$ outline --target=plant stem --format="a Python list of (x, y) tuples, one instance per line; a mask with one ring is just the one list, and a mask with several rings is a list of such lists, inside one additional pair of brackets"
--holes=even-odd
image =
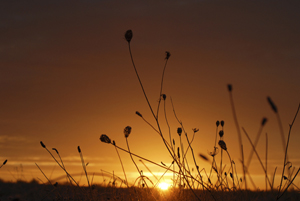
[(158, 120), (159, 109), (162, 96), (163, 83), (165, 70), (167, 65), (168, 59), (169, 58), (167, 58), (164, 66), (162, 76), (161, 85), (159, 97), (160, 97), (159, 100), (157, 109), (157, 113), (156, 116)]
[(124, 175), (126, 182), (127, 187), (129, 187), (128, 184), (128, 182), (124, 168), (120, 155), (116, 146), (117, 145), (114, 145), (119, 159), (121, 164)]
[(243, 147), (241, 134), (240, 129), (238, 122), (236, 113), (233, 99), (232, 91), (230, 90), (229, 89), (230, 100), (232, 108), (233, 115), (237, 131), (238, 135), (239, 142), (240, 146), (240, 150), (241, 154), (243, 170), (243, 176), (245, 184), (245, 188), (247, 191), (247, 185), (245, 173), (245, 167), (244, 160)]
[(125, 137), (128, 150), (130, 156), (132, 161), (133, 161), (134, 164), (142, 179), (147, 186), (147, 183), (145, 182), (139, 169), (133, 158), (130, 150), (128, 141), (127, 137)]
[(280, 199), (281, 196), (286, 192), (290, 185), (291, 185), (298, 174), (300, 170), (300, 167), (298, 170), (291, 181), (290, 182), (289, 184), (280, 196), (277, 197), (277, 200)]
[[(255, 139), (254, 144), (254, 148), (256, 148), (258, 142), (262, 132), (263, 126), (264, 125), (261, 125)], [(249, 156), (247, 163), (246, 162), (246, 166), (248, 169), (251, 162), (252, 157), (254, 152), (254, 150), (252, 149)]]
[(267, 165), (268, 151), (268, 136), (266, 132), (266, 154), (265, 158), (266, 156), (265, 162), (265, 166), (266, 174), (265, 172), (266, 176), (265, 180), (266, 188), (266, 192), (267, 190), (267, 177), (268, 179), (267, 174)]
[(132, 54), (131, 49), (130, 42), (128, 42), (129, 51), (132, 63), (137, 77), (140, 85), (141, 87), (145, 98), (152, 113), (155, 118), (155, 115), (152, 108), (147, 96), (143, 86), (140, 78), (135, 65)]
[[(293, 120), (289, 127), (290, 127), (289, 129), (288, 138), (285, 150), (285, 155), (284, 160), (283, 169), (281, 177), (280, 186), (279, 185), (278, 195), (280, 194), (282, 183), (285, 170), (286, 163), (287, 159), (287, 154), (288, 148), (290, 137), (291, 132), (292, 128), (293, 125), (298, 114), (300, 107), (300, 103), (299, 105)], [(278, 113), (277, 114), (279, 117)]]
[(271, 183), (267, 175), (267, 172), (258, 154), (250, 138), (249, 137), (249, 136), (243, 127), (242, 128), (243, 130), (253, 149), (255, 154), (256, 154), (256, 155), (265, 174), (265, 176), (267, 179), (269, 183), (269, 184), (271, 188)]

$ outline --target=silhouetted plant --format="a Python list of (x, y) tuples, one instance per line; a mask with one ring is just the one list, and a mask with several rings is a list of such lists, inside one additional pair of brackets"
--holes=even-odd
[[(113, 145), (116, 150), (124, 174), (125, 180), (120, 179), (122, 183), (126, 183), (127, 188), (131, 189), (127, 179), (125, 169), (118, 150), (124, 151), (129, 154), (139, 174), (132, 186), (137, 183), (138, 187), (151, 193), (150, 196), (156, 200), (153, 189), (155, 189), (158, 184), (168, 171), (173, 173), (173, 186), (172, 190), (179, 190), (179, 193), (184, 194), (184, 188), (189, 188), (192, 193), (197, 200), (201, 200), (201, 196), (194, 191), (197, 189), (202, 188), (204, 194), (208, 191), (212, 199), (216, 200), (214, 195), (218, 190), (235, 192), (237, 194), (241, 193), (246, 198), (249, 192), (240, 191), (244, 182), (245, 189), (247, 189), (246, 176), (255, 188), (255, 185), (248, 170), (254, 153), (256, 155), (265, 174), (266, 190), (269, 186), (272, 191), (274, 188), (274, 181), (277, 168), (276, 166), (273, 177), (270, 180), (267, 173), (268, 138), (266, 133), (266, 155), (265, 166), (262, 162), (256, 148), (263, 129), (267, 121), (265, 117), (262, 120), (257, 134), (254, 143), (253, 143), (243, 127), (242, 128), (252, 148), (247, 161), (245, 161), (242, 139), (232, 94), (233, 89), (231, 84), (226, 85), (229, 93), (234, 122), (237, 130), (243, 175), (239, 179), (235, 163), (231, 158), (227, 146), (224, 139), (224, 120), (216, 121), (216, 126), (215, 143), (212, 151), (208, 153), (212, 158), (210, 171), (208, 175), (205, 169), (200, 170), (196, 160), (192, 144), (194, 140), (195, 134), (200, 130), (197, 128), (192, 128), (193, 133), (191, 138), (185, 129), (182, 121), (178, 119), (175, 110), (172, 99), (164, 93), (163, 88), (166, 67), (171, 54), (167, 50), (165, 53), (165, 63), (163, 68), (157, 108), (153, 108), (149, 100), (135, 65), (131, 49), (133, 34), (132, 30), (127, 30), (124, 35), (128, 45), (131, 61), (140, 86), (154, 120), (156, 124), (152, 124), (142, 116), (139, 111), (134, 112), (157, 133), (158, 133), (172, 159), (172, 163), (167, 165), (166, 161), (158, 163), (131, 152), (129, 145), (128, 139), (132, 131), (130, 126), (125, 127), (123, 131), (127, 146), (127, 150), (116, 145), (115, 141), (110, 139), (105, 133), (100, 136), (100, 141), (104, 143)], [(290, 138), (291, 130), (300, 108), (300, 103), (289, 130), (287, 142), (285, 142), (284, 134), (278, 110), (271, 98), (267, 97), (268, 102), (277, 117), (285, 155), (281, 179), (277, 194), (277, 199), (279, 199), (287, 192), (288, 188), (292, 185), (299, 189), (293, 182), (300, 170), (300, 168), (294, 173), (295, 169), (288, 160), (288, 147)], [(172, 129), (168, 121), (166, 107), (166, 100), (171, 100), (174, 115), (180, 126), (177, 129), (177, 135), (171, 136), (176, 129)], [(161, 123), (159, 119), (160, 104), (163, 99), (163, 106), (165, 122), (168, 128), (169, 139), (167, 141), (161, 129)], [(41, 146), (46, 149), (59, 166), (64, 170), (71, 183), (74, 182), (79, 186), (67, 171), (57, 149), (53, 148), (61, 160), (59, 163), (42, 141), (40, 141)], [(155, 183), (139, 169), (133, 157), (139, 158), (141, 162), (157, 181)], [(164, 169), (164, 173), (158, 178), (144, 162), (145, 161)], [(91, 187), (86, 169), (87, 163), (85, 165), (80, 147), (79, 145), (77, 148), (80, 155), (83, 168), (85, 172), (89, 187)], [(144, 200), (140, 193), (139, 189), (134, 189), (133, 196), (129, 198), (132, 200)], [(226, 152), (230, 161), (230, 168), (226, 167), (227, 164), (223, 160), (223, 152)], [(113, 181), (108, 183), (113, 187), (116, 187), (116, 176), (113, 172), (112, 177)], [(187, 159), (188, 152), (193, 158), (194, 165), (191, 165)], [(209, 158), (202, 154), (197, 155), (204, 161), (210, 162)], [(219, 168), (217, 164), (217, 154), (221, 149), (220, 164)], [(51, 184), (51, 182), (37, 164), (37, 166)], [(155, 188), (151, 189), (147, 182)], [(0, 167), (6, 164), (7, 159)], [(220, 150), (217, 145), (217, 141), (220, 148)], [(187, 144), (187, 148), (183, 146)], [(178, 168), (177, 172), (174, 168)], [(216, 175), (215, 179), (212, 175)], [(285, 174), (286, 170), (289, 173)], [(229, 180), (232, 179), (232, 184)], [(174, 137), (176, 138), (176, 145)], [(177, 140), (179, 136), (179, 143)], [(57, 186), (57, 183), (53, 185)], [(206, 174), (207, 180), (205, 179)]]
[(0, 168), (2, 168), (2, 166), (3, 166), (7, 163), (7, 159), (1, 164)]

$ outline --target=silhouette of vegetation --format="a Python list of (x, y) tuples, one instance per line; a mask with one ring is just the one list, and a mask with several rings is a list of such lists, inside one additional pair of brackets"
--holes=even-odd
[[(0, 182), (0, 196), (10, 197), (12, 190), (5, 193), (4, 189), (17, 189), (16, 194), (21, 194), (26, 197), (21, 199), (40, 200), (143, 200), (278, 200), (283, 198), (291, 200), (300, 200), (299, 189), (294, 182), (300, 170), (298, 167), (297, 172), (288, 159), (288, 148), (292, 129), (300, 108), (300, 103), (297, 109), (293, 120), (290, 126), (286, 142), (279, 114), (277, 107), (270, 97), (267, 97), (267, 101), (277, 117), (284, 151), (283, 170), (281, 175), (279, 187), (276, 188), (274, 182), (277, 166), (271, 179), (267, 171), (268, 139), (266, 134), (266, 154), (265, 165), (256, 148), (259, 141), (263, 128), (267, 122), (267, 118), (263, 118), (254, 142), (254, 144), (245, 129), (239, 125), (234, 103), (233, 94), (233, 88), (231, 84), (227, 85), (232, 112), (237, 131), (239, 147), (241, 158), (242, 174), (237, 172), (236, 163), (231, 158), (230, 154), (231, 148), (227, 146), (225, 138), (226, 134), (224, 130), (225, 122), (216, 120), (216, 128), (215, 143), (213, 148), (208, 157), (201, 153), (200, 154), (194, 154), (193, 143), (195, 134), (200, 130), (193, 127), (193, 135), (189, 136), (182, 121), (177, 117), (174, 105), (170, 97), (174, 115), (180, 126), (176, 128), (172, 128), (168, 121), (166, 110), (166, 105), (167, 95), (163, 93), (163, 86), (164, 78), (168, 61), (171, 57), (171, 52), (165, 51), (165, 62), (162, 73), (162, 77), (160, 85), (158, 105), (155, 109), (150, 103), (137, 69), (131, 49), (133, 34), (132, 30), (127, 30), (124, 35), (128, 45), (131, 62), (143, 94), (152, 116), (156, 124), (151, 124), (149, 120), (145, 119), (141, 113), (136, 111), (136, 115), (156, 132), (164, 144), (166, 152), (170, 155), (172, 161), (168, 163), (162, 161), (158, 163), (152, 160), (131, 152), (128, 139), (132, 131), (132, 127), (128, 126), (124, 128), (124, 136), (126, 141), (127, 149), (118, 146), (116, 142), (107, 135), (103, 133), (100, 137), (100, 141), (115, 147), (124, 175), (124, 179), (119, 175), (101, 170), (101, 173), (96, 174), (87, 172), (82, 151), (79, 146), (77, 147), (81, 160), (83, 169), (87, 179), (88, 187), (80, 186), (78, 182), (74, 179), (75, 175), (69, 174), (57, 149), (52, 148), (59, 158), (58, 160), (41, 140), (40, 145), (46, 150), (57, 164), (65, 173), (64, 177), (69, 182), (62, 184), (58, 183), (59, 179), (50, 180), (40, 167), (36, 164), (47, 180), (49, 184), (39, 184), (35, 180), (29, 183), (16, 183), (16, 184)], [(265, 191), (260, 190), (255, 187), (255, 183), (252, 179), (249, 170), (253, 154), (255, 154), (265, 175), (265, 179), (266, 187)], [(125, 169), (118, 151), (120, 151), (128, 153), (139, 174), (134, 183), (130, 184), (127, 179)], [(154, 175), (155, 181), (144, 175), (142, 170), (138, 166), (133, 158), (138, 158), (148, 171), (153, 175), (152, 171), (144, 162), (144, 161), (161, 168), (164, 172), (159, 179)], [(163, 191), (158, 188), (160, 181), (169, 171), (172, 175), (172, 184), (167, 191)], [(241, 129), (247, 138), (251, 147), (249, 158), (245, 160)], [(96, 185), (89, 179), (89, 175), (97, 176), (98, 174), (110, 178), (108, 183), (104, 180), (101, 185)], [(197, 155), (202, 160), (211, 164), (209, 172), (204, 169), (199, 169), (199, 162), (195, 159)], [(162, 131), (162, 120), (159, 120), (159, 111), (163, 109), (166, 126), (168, 127), (168, 135)], [(226, 158), (228, 156), (230, 163), (226, 165), (223, 159), (223, 151)], [(249, 180), (256, 190), (250, 191), (248, 184)], [(189, 153), (193, 159), (192, 163), (186, 159)], [(216, 155), (220, 153), (220, 161), (217, 161)], [(291, 186), (298, 191), (289, 190)], [(6, 160), (0, 167), (0, 168), (8, 161)], [(179, 142), (174, 139), (179, 137)]]

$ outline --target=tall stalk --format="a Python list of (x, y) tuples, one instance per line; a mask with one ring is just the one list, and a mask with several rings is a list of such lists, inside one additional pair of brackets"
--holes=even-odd
[[(137, 77), (139, 81), (139, 83), (142, 89), (143, 93), (148, 105), (151, 112), (155, 120), (161, 137), (169, 153), (177, 164), (179, 169), (179, 172), (184, 175), (183, 172), (179, 163), (176, 159), (174, 152), (172, 153), (173, 150), (171, 151), (166, 142), (166, 141), (163, 136), (162, 133), (158, 119), (155, 114), (149, 101), (145, 91), (143, 85), (139, 76), (135, 65), (134, 62), (131, 50), (131, 48), (130, 44), (133, 34), (131, 30), (127, 30), (125, 34), (125, 38), (128, 43), (129, 51), (132, 63)], [(185, 180), (186, 180), (189, 187), (197, 199), (200, 200), (200, 199), (196, 194), (190, 185), (186, 177), (184, 176)]]
[(241, 160), (242, 164), (243, 172), (243, 177), (245, 184), (245, 188), (247, 191), (247, 186), (245, 170), (244, 158), (243, 147), (241, 134), (239, 124), (238, 122), (236, 113), (233, 99), (232, 92), (232, 85), (230, 84), (228, 84), (228, 89), (230, 97), (230, 100), (232, 108), (233, 115), (237, 131), (238, 135), (239, 144), (240, 146), (240, 150), (242, 161)]

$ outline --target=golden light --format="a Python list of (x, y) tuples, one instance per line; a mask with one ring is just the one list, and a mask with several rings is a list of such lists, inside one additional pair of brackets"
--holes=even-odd
[(160, 182), (162, 183), (159, 183), (158, 187), (162, 190), (167, 190), (168, 189), (170, 185), (164, 182)]

